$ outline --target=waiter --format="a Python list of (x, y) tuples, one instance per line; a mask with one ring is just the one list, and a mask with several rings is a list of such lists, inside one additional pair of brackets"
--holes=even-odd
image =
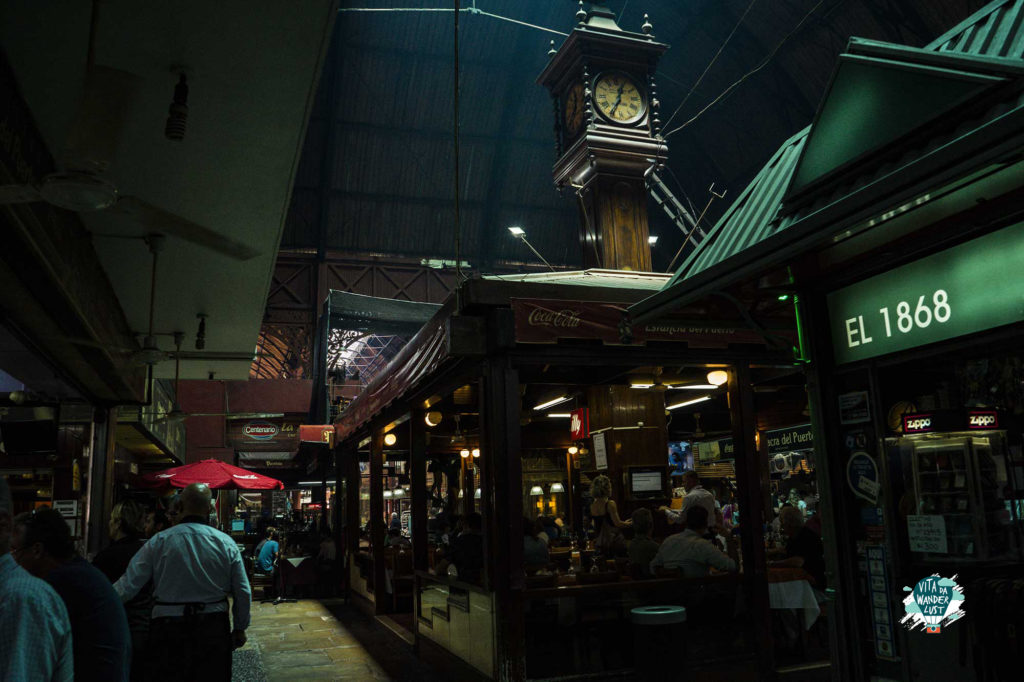
[[(232, 650), (246, 643), (245, 629), (249, 626), (251, 593), (242, 558), (235, 542), (227, 535), (207, 525), (211, 507), (211, 491), (206, 484), (190, 484), (180, 496), (181, 509), (177, 525), (156, 534), (136, 553), (123, 576), (115, 583), (114, 588), (124, 601), (130, 600), (152, 579), (155, 601), (152, 616), (148, 654), (152, 680), (200, 680), (231, 682)], [(233, 628), (228, 618), (228, 594), (233, 597)]]
[(714, 496), (711, 492), (704, 489), (696, 472), (689, 470), (682, 475), (682, 484), (686, 492), (682, 504), (682, 510), (673, 510), (666, 506), (662, 506), (658, 509), (665, 513), (670, 524), (687, 524), (686, 515), (688, 510), (696, 506), (700, 506), (707, 510), (709, 522), (709, 531), (713, 531), (720, 521), (721, 517), (717, 510), (718, 504)]

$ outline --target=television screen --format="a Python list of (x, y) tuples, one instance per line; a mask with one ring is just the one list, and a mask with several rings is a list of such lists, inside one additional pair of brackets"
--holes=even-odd
[(670, 468), (670, 475), (675, 476), (681, 475), (684, 471), (693, 469), (693, 460), (692, 443), (684, 441), (670, 442), (668, 450), (668, 460)]
[(245, 521), (242, 519), (235, 519), (231, 521), (231, 532), (245, 532)]
[(662, 483), (663, 479), (661, 471), (654, 470), (650, 471), (636, 470), (631, 473), (631, 488), (633, 493), (661, 493), (663, 490)]

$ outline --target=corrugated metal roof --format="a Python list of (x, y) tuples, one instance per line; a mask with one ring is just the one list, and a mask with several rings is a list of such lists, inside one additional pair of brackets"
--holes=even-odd
[(1024, 58), (1024, 31), (1021, 26), (1024, 21), (1024, 0), (999, 0), (991, 3), (928, 45), (926, 49), (944, 52), (956, 52), (979, 56), (987, 56), (1019, 59)]
[[(707, 237), (680, 267), (665, 288), (674, 285), (758, 243), (797, 222), (807, 212), (806, 207), (799, 215), (779, 216), (781, 204), (811, 130), (809, 126), (785, 142), (717, 223)], [(993, 57), (1021, 59), (1024, 53), (1024, 0), (998, 0), (991, 3), (923, 49), (932, 51), (955, 52), (976, 57)]]
[(674, 284), (766, 238), (777, 231), (781, 225), (775, 219), (782, 204), (783, 198), (810, 131), (809, 126), (786, 141), (710, 232), (707, 239), (690, 255), (670, 281), (669, 285)]

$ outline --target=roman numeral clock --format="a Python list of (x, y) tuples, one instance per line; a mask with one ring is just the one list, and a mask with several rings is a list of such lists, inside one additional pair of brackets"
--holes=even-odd
[(581, 2), (577, 26), (557, 51), (552, 46), (549, 63), (537, 80), (551, 92), (554, 105), (557, 160), (552, 171), (556, 186), (577, 196), (580, 208), (579, 233), (585, 267), (645, 271), (652, 269), (648, 237), (647, 194), (643, 175), (653, 166), (664, 164), (668, 148), (662, 139), (654, 78), (657, 61), (669, 46), (655, 41), (646, 14), (641, 34), (624, 31), (616, 23), (614, 13), (599, 5), (584, 13)]

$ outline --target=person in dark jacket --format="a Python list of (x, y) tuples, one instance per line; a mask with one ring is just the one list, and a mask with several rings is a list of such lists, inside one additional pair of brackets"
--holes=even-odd
[(482, 517), (479, 513), (473, 512), (465, 516), (465, 526), (463, 531), (454, 541), (452, 547), (452, 563), (456, 566), (459, 580), (466, 582), (480, 584), (482, 579), (482, 571), (484, 560), (484, 553), (482, 529)]
[[(112, 510), (108, 528), (112, 541), (110, 545), (99, 552), (93, 560), (93, 565), (105, 575), (112, 585), (124, 574), (132, 558), (146, 542), (143, 537), (147, 517), (144, 508), (132, 500), (116, 503)], [(147, 586), (132, 600), (124, 604), (132, 640), (131, 681), (135, 682), (145, 680), (145, 646), (148, 636), (153, 600), (151, 586)]]
[(42, 508), (30, 514), (16, 518), (12, 546), (17, 552), (17, 561), (27, 571), (49, 583), (65, 603), (71, 625), (74, 663), (74, 679), (79, 682), (125, 682), (129, 679), (131, 640), (125, 610), (112, 586), (102, 573), (77, 554), (66, 520), (57, 510)]

